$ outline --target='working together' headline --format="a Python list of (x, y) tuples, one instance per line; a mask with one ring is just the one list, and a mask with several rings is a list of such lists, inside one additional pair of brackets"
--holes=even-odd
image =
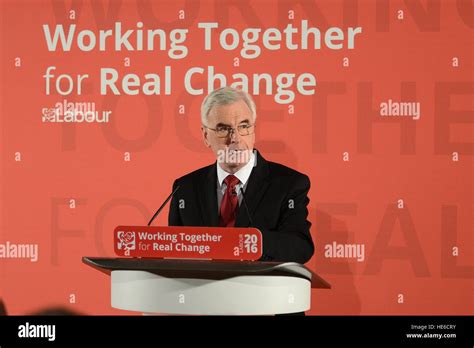
[[(232, 28), (221, 28), (217, 22), (203, 22), (197, 23), (196, 35), (202, 35), (203, 41), (202, 53), (209, 51), (238, 51), (238, 57), (233, 58), (233, 66), (238, 68), (240, 58), (250, 60), (259, 58), (264, 50), (275, 52), (281, 50), (289, 51), (293, 57), (295, 52), (326, 49), (333, 50), (355, 50), (355, 38), (362, 33), (362, 27), (330, 27), (324, 30), (308, 24), (308, 20), (302, 20), (297, 24), (290, 23), (283, 29), (273, 27), (264, 29), (255, 27), (239, 30)], [(143, 22), (137, 22), (134, 28), (125, 28), (121, 22), (115, 22), (112, 27), (95, 31), (88, 29), (79, 29), (76, 24), (43, 25), (44, 38), (48, 51), (69, 53), (74, 52), (158, 52), (166, 55), (170, 60), (181, 60), (186, 58), (190, 52), (187, 43), (189, 29), (176, 28), (168, 31), (160, 28), (145, 29)], [(229, 77), (218, 71), (211, 65), (206, 66), (190, 66), (184, 74), (184, 89), (191, 95), (204, 95), (221, 86), (228, 85), (245, 90), (255, 95), (273, 95), (277, 104), (290, 104), (295, 98), (294, 88), (301, 95), (314, 95), (316, 87), (316, 76), (311, 72), (296, 73), (282, 72), (274, 75), (264, 71), (248, 75), (242, 72), (234, 73)], [(105, 66), (100, 68), (100, 95), (107, 95), (172, 95), (172, 63), (162, 66), (161, 73), (151, 72), (141, 75), (130, 73), (122, 75), (115, 67)], [(72, 76), (59, 70), (58, 66), (52, 65), (47, 67), (44, 75), (46, 95), (57, 93), (64, 96), (74, 94), (81, 95), (83, 81), (90, 77), (88, 73)], [(291, 68), (292, 62), (282, 58), (277, 66), (282, 67), (286, 64)], [(197, 87), (202, 79), (208, 80), (204, 88)], [(279, 59), (274, 54), (272, 60)]]

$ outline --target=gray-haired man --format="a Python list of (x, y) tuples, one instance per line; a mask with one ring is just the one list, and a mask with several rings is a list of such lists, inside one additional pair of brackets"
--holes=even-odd
[[(201, 129), (204, 142), (214, 153), (216, 157), (215, 163), (181, 177), (174, 182), (173, 189), (180, 186), (171, 203), (169, 217), (169, 226), (201, 226), (256, 227), (263, 233), (263, 252), (262, 261), (273, 261), (306, 263), (314, 254), (314, 247), (310, 232), (311, 223), (307, 219), (308, 214), (307, 205), (309, 201), (307, 195), (311, 183), (307, 176), (283, 165), (265, 160), (258, 151), (254, 149), (257, 112), (254, 101), (248, 93), (229, 87), (224, 87), (214, 91), (205, 98), (201, 107)], [(242, 205), (241, 187), (243, 189), (249, 213)], [(185, 209), (180, 209), (179, 204), (181, 200), (185, 200)]]

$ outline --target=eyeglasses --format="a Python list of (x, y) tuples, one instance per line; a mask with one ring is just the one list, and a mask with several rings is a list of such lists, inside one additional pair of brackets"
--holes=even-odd
[[(221, 138), (225, 138), (236, 131), (235, 128), (227, 126), (217, 126), (215, 129), (204, 126), (206, 128), (216, 132), (217, 137)], [(242, 136), (247, 136), (253, 134), (256, 126), (255, 124), (244, 124), (237, 126), (237, 132)]]

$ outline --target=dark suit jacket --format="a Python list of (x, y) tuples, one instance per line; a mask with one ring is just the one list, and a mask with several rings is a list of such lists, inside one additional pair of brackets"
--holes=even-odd
[[(263, 257), (259, 260), (266, 261), (273, 261), (306, 263), (312, 256), (314, 252), (314, 247), (310, 232), (311, 223), (307, 219), (308, 212), (307, 207), (309, 200), (307, 196), (310, 186), (310, 181), (307, 176), (292, 169), (277, 163), (266, 161), (257, 150), (256, 166), (252, 170), (244, 193), (253, 225), (251, 226), (243, 201), (238, 210), (235, 227), (257, 227), (263, 234)], [(179, 189), (174, 196), (171, 202), (168, 220), (170, 226), (217, 226), (219, 221), (217, 199), (217, 162), (209, 166), (199, 169), (176, 180), (173, 185), (173, 190), (179, 185)], [(184, 208), (179, 207), (180, 199), (184, 199)]]

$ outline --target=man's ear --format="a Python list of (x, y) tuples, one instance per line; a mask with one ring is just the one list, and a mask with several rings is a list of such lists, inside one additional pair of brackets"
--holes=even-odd
[(203, 126), (201, 126), (201, 130), (203, 138), (203, 140), (206, 146), (209, 147), (210, 147), (210, 144), (208, 138), (209, 133), (208, 133), (207, 129)]

